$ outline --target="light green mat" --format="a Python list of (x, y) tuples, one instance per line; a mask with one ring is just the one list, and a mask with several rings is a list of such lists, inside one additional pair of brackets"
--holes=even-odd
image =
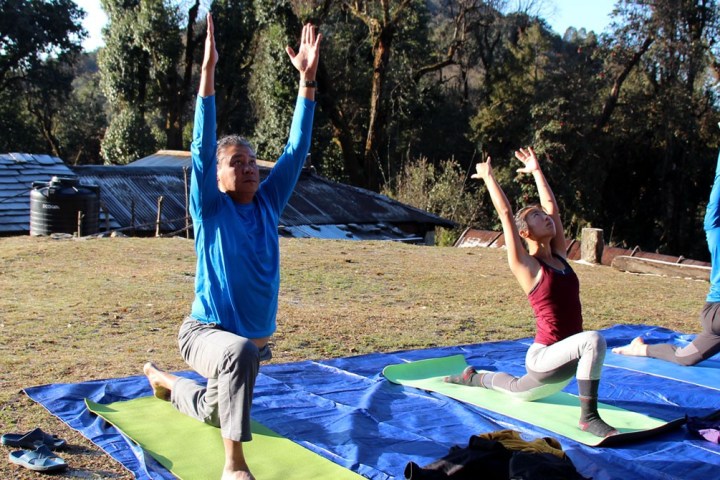
[[(180, 479), (192, 480), (202, 478), (220, 478), (224, 461), (224, 451), (219, 429), (202, 423), (176, 411), (171, 404), (151, 396), (108, 404), (99, 404), (86, 399), (86, 403), (89, 409), (116, 427), (138, 444), (150, 455)], [(264, 480), (314, 479), (355, 480), (363, 477), (281, 436), (253, 420), (252, 424), (253, 440), (243, 444), (244, 451), (255, 477)]]
[(387, 366), (382, 373), (391, 382), (439, 393), (447, 396), (542, 428), (590, 446), (611, 446), (651, 436), (682, 425), (684, 418), (680, 418), (671, 422), (667, 422), (638, 413), (603, 404), (598, 405), (600, 415), (609, 424), (616, 428), (621, 434), (603, 439), (578, 429), (578, 421), (580, 414), (579, 400), (575, 396), (562, 392), (531, 402), (518, 401), (502, 393), (482, 388), (459, 385), (444, 382), (442, 377), (459, 374), (468, 366), (462, 354), (452, 356)]

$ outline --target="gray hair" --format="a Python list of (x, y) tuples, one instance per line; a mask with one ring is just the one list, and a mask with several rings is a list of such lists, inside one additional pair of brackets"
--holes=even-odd
[(245, 138), (239, 135), (235, 134), (231, 134), (223, 137), (217, 141), (216, 154), (216, 158), (218, 163), (220, 162), (221, 152), (225, 149), (232, 146), (243, 146), (249, 148), (254, 154), (254, 149), (251, 143)]

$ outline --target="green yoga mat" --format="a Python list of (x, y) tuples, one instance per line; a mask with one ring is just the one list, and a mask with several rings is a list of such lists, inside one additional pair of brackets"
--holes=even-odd
[[(171, 404), (153, 397), (143, 397), (137, 399), (106, 404), (99, 404), (86, 399), (88, 409), (108, 421), (141, 446), (150, 455), (180, 479), (220, 478), (224, 461), (224, 451), (219, 429), (202, 423), (176, 411)], [(252, 421), (253, 440), (243, 445), (245, 455), (255, 478), (266, 480), (307, 479), (313, 478), (320, 479), (355, 480), (363, 477), (283, 437), (258, 423)]]
[(612, 446), (648, 437), (681, 426), (686, 419), (681, 418), (668, 422), (609, 405), (599, 404), (598, 408), (601, 416), (606, 422), (616, 428), (621, 433), (604, 439), (578, 429), (578, 422), (580, 411), (578, 397), (562, 392), (556, 393), (542, 399), (531, 402), (518, 401), (502, 393), (482, 388), (451, 384), (443, 381), (444, 376), (460, 374), (468, 366), (463, 355), (452, 356), (387, 366), (383, 371), (383, 375), (391, 382), (438, 393), (542, 428), (590, 446)]

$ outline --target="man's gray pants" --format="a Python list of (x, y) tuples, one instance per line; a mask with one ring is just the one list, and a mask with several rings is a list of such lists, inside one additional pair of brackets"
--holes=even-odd
[(210, 425), (219, 427), (223, 438), (242, 442), (251, 441), (250, 413), (254, 387), (259, 368), (259, 361), (268, 360), (273, 356), (268, 345), (261, 350), (250, 340), (222, 329), (211, 323), (206, 323), (187, 317), (180, 328), (178, 339), (181, 355), (191, 368), (208, 379), (206, 387), (190, 379), (180, 377), (171, 391), (171, 402), (178, 411)]

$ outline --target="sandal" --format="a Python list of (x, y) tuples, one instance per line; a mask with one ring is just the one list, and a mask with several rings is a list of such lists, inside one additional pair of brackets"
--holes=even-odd
[(66, 441), (54, 435), (48, 434), (44, 432), (39, 428), (23, 434), (13, 433), (4, 434), (0, 439), (0, 442), (4, 445), (22, 448), (33, 449), (41, 445), (45, 446), (52, 450), (56, 450), (66, 445)]
[(56, 455), (45, 445), (41, 445), (36, 450), (20, 450), (9, 453), (9, 462), (25, 467), (33, 471), (46, 472), (65, 470), (68, 466), (64, 460)]

